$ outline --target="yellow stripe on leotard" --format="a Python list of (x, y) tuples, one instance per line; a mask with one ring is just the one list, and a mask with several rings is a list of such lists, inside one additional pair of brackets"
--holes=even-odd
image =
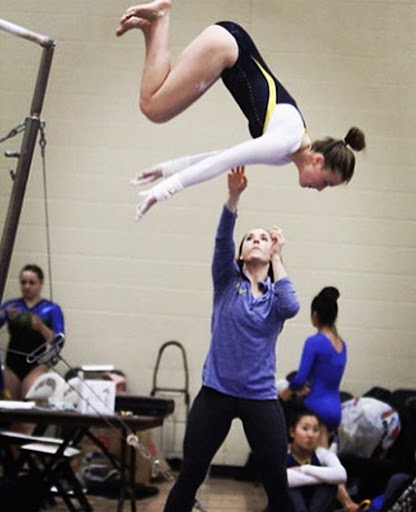
[(275, 81), (272, 77), (262, 66), (254, 57), (251, 57), (258, 67), (262, 73), (266, 80), (269, 88), (269, 95), (267, 104), (266, 115), (264, 124), (263, 129), (263, 133), (265, 132), (269, 121), (274, 109), (277, 102), (277, 94)]

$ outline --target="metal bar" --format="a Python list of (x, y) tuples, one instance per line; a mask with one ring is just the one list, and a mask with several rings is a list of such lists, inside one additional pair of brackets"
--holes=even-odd
[(10, 22), (0, 18), (0, 30), (1, 30), (30, 41), (36, 43), (45, 48), (47, 48), (55, 45), (55, 42), (48, 36), (42, 35)]
[(39, 118), (42, 110), (44, 100), (51, 67), (54, 50), (54, 46), (42, 49), (41, 60), (39, 66), (38, 73), (33, 96), (32, 101), (30, 112), (31, 116), (38, 116)]
[(40, 116), (46, 92), (46, 89), (52, 61), (54, 46), (47, 46), (42, 51), (42, 57), (39, 66), (37, 79), (34, 91), (30, 113), (30, 117), (26, 118), (26, 127), (21, 145), (20, 154), (18, 161), (3, 232), (0, 244), (0, 304), (2, 301), (8, 273), (24, 198), (25, 191), (28, 179), (36, 141), (38, 132), (40, 127)]

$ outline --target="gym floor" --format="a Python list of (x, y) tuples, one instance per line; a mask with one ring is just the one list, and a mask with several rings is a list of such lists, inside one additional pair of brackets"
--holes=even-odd
[[(266, 498), (262, 487), (252, 482), (247, 482), (231, 479), (210, 477), (201, 487), (198, 498), (205, 512), (263, 512), (266, 505)], [(158, 494), (149, 498), (137, 500), (136, 505), (137, 512), (162, 512), (165, 501), (172, 484), (169, 482), (162, 481), (154, 484), (159, 490)], [(95, 512), (115, 512), (117, 509), (117, 501), (88, 495), (88, 499)], [(56, 504), (48, 508), (48, 512), (68, 512), (65, 504), (57, 497)], [(130, 501), (124, 503), (123, 511), (130, 511)]]

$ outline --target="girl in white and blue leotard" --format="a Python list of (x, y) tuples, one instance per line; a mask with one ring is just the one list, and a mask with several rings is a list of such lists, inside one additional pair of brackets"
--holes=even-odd
[(165, 200), (185, 188), (210, 179), (237, 166), (252, 164), (281, 165), (293, 162), (298, 170), (300, 186), (322, 190), (329, 186), (334, 186), (350, 181), (354, 171), (355, 158), (351, 149), (360, 150), (365, 147), (364, 133), (357, 128), (351, 128), (344, 139), (328, 138), (312, 143), (305, 129), (305, 122), (292, 96), (270, 71), (247, 32), (234, 22), (220, 22), (205, 29), (179, 56), (174, 65), (170, 58), (169, 36), (171, 0), (155, 0), (149, 3), (130, 7), (122, 17), (117, 32), (119, 36), (134, 28), (142, 30), (145, 39), (146, 53), (139, 98), (140, 108), (149, 119), (157, 123), (165, 122), (181, 113), (204, 94), (220, 77), (248, 120), (250, 132), (253, 138), (230, 148), (164, 162), (140, 173), (132, 183), (138, 186), (164, 177), (162, 182), (143, 193), (144, 199), (137, 209), (137, 218), (141, 218), (156, 201)]

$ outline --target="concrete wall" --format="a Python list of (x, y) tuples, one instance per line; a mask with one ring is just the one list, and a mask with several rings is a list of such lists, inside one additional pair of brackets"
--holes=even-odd
[[(134, 221), (137, 192), (128, 182), (141, 169), (173, 157), (226, 147), (248, 138), (245, 120), (220, 82), (184, 114), (164, 125), (154, 125), (138, 112), (136, 96), (143, 62), (143, 36), (134, 30), (118, 40), (114, 34), (119, 18), (128, 4), (117, 0), (76, 0), (68, 3), (55, 0), (0, 0), (0, 17), (52, 37), (57, 43), (43, 115), (46, 125), (46, 167), (51, 246), (53, 297), (64, 309), (67, 329), (66, 360), (72, 365), (87, 363), (113, 363), (126, 372), (131, 393), (148, 395), (157, 353), (163, 341), (178, 339), (186, 349), (190, 373), (190, 390), (193, 398), (200, 385), (201, 368), (208, 347), (211, 305), (210, 265), (215, 227), (226, 192), (225, 175), (185, 192), (151, 210), (140, 224)], [(272, 0), (174, 0), (172, 19), (172, 52), (174, 56), (206, 25), (225, 18), (241, 22), (252, 35), (267, 62), (296, 98), (305, 116), (312, 139), (328, 135), (343, 137), (352, 124), (361, 127), (367, 135), (368, 149), (357, 157), (356, 175), (348, 186), (319, 192), (299, 188), (294, 165), (278, 168), (255, 166), (248, 168), (249, 186), (241, 202), (237, 238), (253, 226), (281, 225), (286, 232), (285, 262), (303, 303), (299, 315), (287, 324), (278, 342), (278, 378), (297, 367), (304, 339), (314, 331), (309, 321), (310, 299), (325, 285), (334, 284), (341, 291), (338, 329), (348, 343), (349, 361), (341, 388), (360, 394), (376, 384), (390, 388), (414, 387), (416, 314), (415, 307), (415, 215), (416, 175), (414, 162), (416, 19), (416, 3), (412, 0)], [(39, 46), (0, 32), (0, 136), (27, 116), (41, 52)], [(37, 147), (4, 298), (19, 294), (17, 274), (24, 263), (37, 262), (47, 270), (46, 234), (42, 164)], [(19, 149), (19, 137), (0, 146), (0, 202), (2, 223), (12, 185), (8, 171), (15, 163), (3, 157), (4, 149)], [(249, 450), (238, 425), (215, 460), (225, 463), (243, 463)], [(181, 360), (173, 354), (166, 360), (159, 377), (170, 385), (182, 383)], [(6, 331), (2, 329), (2, 347), (7, 343)], [(43, 291), (49, 295), (49, 281)]]

